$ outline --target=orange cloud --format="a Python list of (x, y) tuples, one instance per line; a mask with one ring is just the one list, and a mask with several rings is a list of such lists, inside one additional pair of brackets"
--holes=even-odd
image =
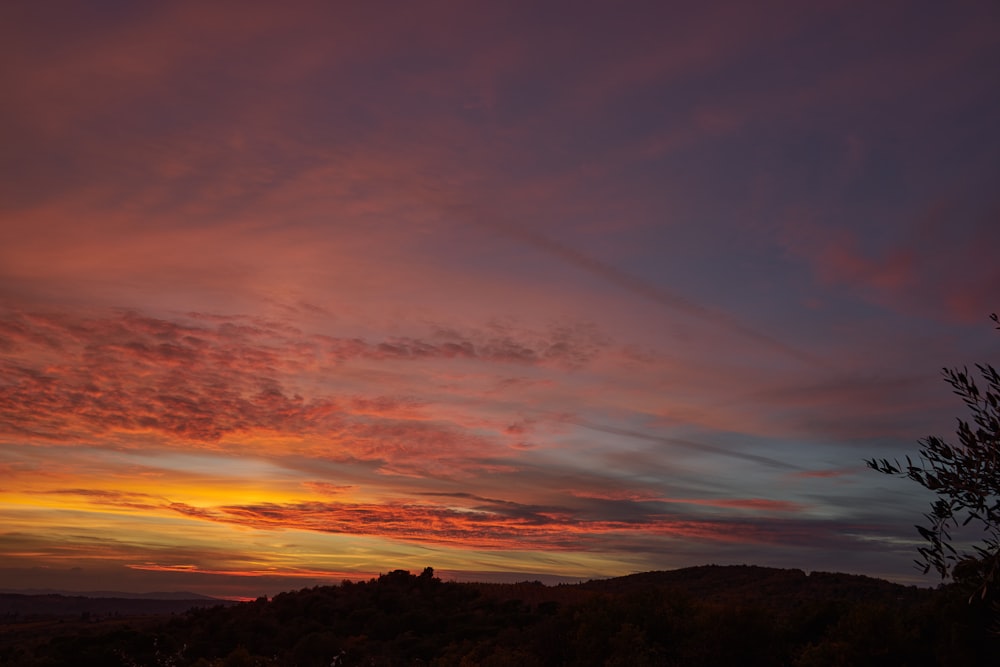
[[(265, 531), (299, 530), (320, 533), (376, 537), (469, 550), (496, 549), (585, 552), (625, 549), (627, 544), (650, 537), (764, 544), (800, 544), (804, 534), (826, 535), (831, 528), (819, 523), (770, 519), (759, 516), (759, 512), (797, 512), (804, 508), (796, 503), (763, 499), (740, 499), (610, 498), (608, 506), (583, 508), (537, 505), (481, 497), (466, 493), (428, 493), (446, 499), (447, 503), (404, 499), (364, 503), (340, 501), (261, 502), (252, 504), (226, 504), (197, 506), (145, 494), (87, 489), (64, 489), (47, 493), (77, 497), (93, 508), (137, 509)], [(665, 511), (674, 505), (693, 505), (753, 511), (755, 518), (694, 517)], [(574, 497), (602, 499), (602, 492), (576, 491)], [(314, 487), (323, 495), (330, 495), (326, 487)]]
[(309, 481), (302, 483), (303, 488), (322, 496), (338, 496), (348, 492), (355, 487), (351, 485), (336, 485), (324, 482)]
[[(682, 519), (652, 516), (632, 521), (588, 520), (562, 509), (549, 510), (492, 504), (487, 507), (470, 508), (398, 502), (367, 504), (309, 502), (287, 505), (269, 503), (249, 506), (225, 506), (208, 509), (177, 507), (172, 508), (188, 516), (268, 530), (292, 528), (322, 532), (377, 536), (433, 544), (449, 545), (467, 549), (496, 549), (587, 550), (602, 548), (602, 537), (613, 534), (625, 540), (629, 534), (724, 541), (779, 542), (783, 540), (780, 524), (760, 525), (738, 522)], [(793, 508), (779, 502), (752, 500), (744, 501), (695, 503), (717, 506), (788, 511)]]
[(306, 579), (355, 580), (365, 578), (365, 575), (357, 572), (345, 572), (311, 569), (283, 569), (279, 571), (274, 568), (251, 570), (225, 569), (217, 569), (203, 568), (196, 564), (165, 564), (150, 562), (144, 563), (129, 563), (124, 566), (130, 569), (153, 572), (164, 572), (207, 575), (220, 575), (228, 577), (246, 577), (255, 578), (280, 576), (292, 580), (300, 578)]

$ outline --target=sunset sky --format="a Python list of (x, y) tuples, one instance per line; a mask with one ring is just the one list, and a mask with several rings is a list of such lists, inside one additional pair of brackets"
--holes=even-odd
[(0, 589), (164, 591), (250, 597), (403, 568), (465, 579), (582, 579), (711, 563), (742, 563), (859, 573), (931, 585), (912, 565), (929, 496), (911, 483), (870, 472), (863, 459), (915, 453), (923, 436), (952, 434), (963, 405), (941, 378), (941, 367), (1000, 361), (1000, 337), (987, 317), (1000, 309), (1000, 14), (996, 0), (980, 2), (238, 2), (7, 2), (0, 16)]

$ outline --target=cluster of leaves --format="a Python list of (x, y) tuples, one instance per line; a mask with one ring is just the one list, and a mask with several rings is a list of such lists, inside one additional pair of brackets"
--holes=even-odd
[[(971, 412), (971, 421), (959, 419), (957, 430), (958, 444), (952, 445), (936, 435), (923, 439), (916, 464), (908, 455), (904, 466), (898, 460), (870, 459), (866, 464), (882, 473), (906, 477), (935, 493), (937, 497), (926, 515), (927, 525), (915, 527), (928, 544), (918, 550), (920, 557), (917, 563), (925, 573), (933, 569), (944, 578), (954, 576), (956, 580), (972, 582), (981, 598), (994, 596), (1000, 580), (1000, 373), (990, 364), (976, 364), (985, 386), (982, 390), (968, 369), (943, 369), (944, 378)], [(953, 547), (953, 532), (970, 524), (981, 529), (980, 537), (969, 551)], [(998, 316), (994, 313), (990, 318), (999, 325)]]
[(1000, 640), (983, 632), (983, 610), (944, 588), (935, 591), (903, 587), (861, 577), (758, 568), (701, 568), (570, 586), (547, 587), (539, 583), (496, 585), (441, 582), (429, 569), (419, 576), (399, 570), (366, 582), (308, 589), (234, 606), (199, 609), (147, 627), (119, 627), (111, 631), (73, 633), (0, 649), (0, 664), (21, 667), (68, 665), (187, 667), (251, 667), (382, 665), (435, 665), (439, 667), (577, 665), (585, 666), (702, 665), (728, 664), (811, 667), (822, 665), (981, 665), (1000, 648)]

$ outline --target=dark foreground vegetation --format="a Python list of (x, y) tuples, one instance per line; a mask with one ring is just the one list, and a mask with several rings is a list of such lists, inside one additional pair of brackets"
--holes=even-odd
[(969, 600), (969, 592), (956, 585), (931, 590), (906, 587), (867, 577), (743, 566), (729, 567), (708, 566), (551, 587), (539, 583), (491, 584), (441, 582), (429, 568), (418, 576), (399, 570), (365, 582), (300, 590), (233, 606), (194, 609), (170, 616), (38, 624), (39, 619), (4, 617), (0, 626), (0, 664), (14, 666), (280, 666), (317, 667), (360, 665), (518, 666), (773, 665), (817, 666), (826, 665), (994, 665), (1000, 642), (990, 631), (990, 609)]

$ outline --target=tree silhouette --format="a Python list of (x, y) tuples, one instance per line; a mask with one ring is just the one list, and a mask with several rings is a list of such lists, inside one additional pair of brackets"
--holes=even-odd
[[(971, 412), (971, 422), (958, 418), (957, 433), (959, 444), (953, 446), (935, 435), (923, 439), (916, 464), (906, 455), (906, 464), (884, 459), (866, 460), (868, 466), (882, 473), (909, 478), (938, 495), (925, 517), (930, 525), (915, 527), (929, 545), (917, 549), (921, 557), (917, 562), (926, 574), (932, 567), (942, 576), (973, 582), (980, 597), (985, 598), (996, 591), (1000, 576), (1000, 374), (990, 364), (975, 364), (986, 386), (982, 391), (967, 369), (943, 369), (943, 376)], [(971, 524), (982, 528), (983, 536), (970, 552), (957, 550), (952, 544), (952, 531)], [(990, 318), (999, 325), (998, 316), (994, 313)]]

